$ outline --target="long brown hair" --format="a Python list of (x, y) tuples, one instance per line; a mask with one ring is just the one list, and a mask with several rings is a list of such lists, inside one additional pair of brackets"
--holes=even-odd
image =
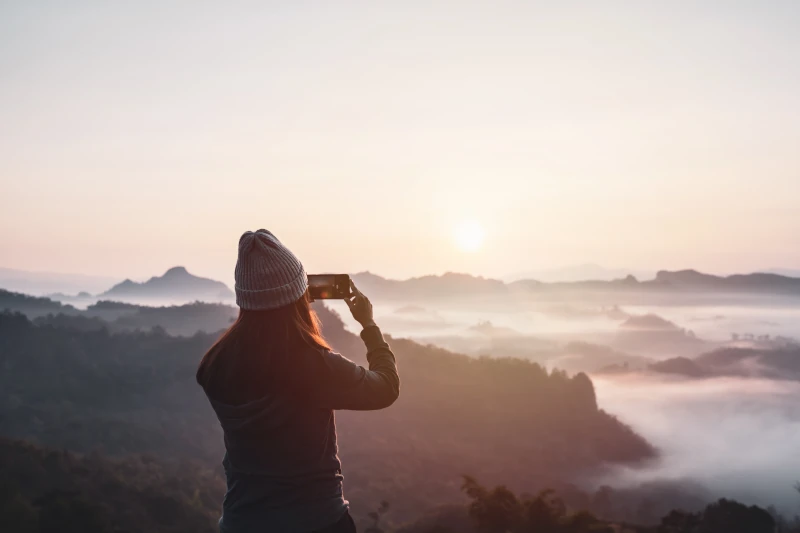
[(246, 388), (246, 383), (228, 383), (232, 381), (254, 380), (262, 383), (266, 376), (286, 369), (286, 358), (308, 349), (331, 349), (322, 334), (319, 319), (311, 307), (307, 293), (293, 304), (270, 310), (249, 310), (241, 309), (237, 318), (206, 353), (200, 362), (196, 375), (197, 382), (207, 390), (215, 384), (225, 383), (233, 387)]

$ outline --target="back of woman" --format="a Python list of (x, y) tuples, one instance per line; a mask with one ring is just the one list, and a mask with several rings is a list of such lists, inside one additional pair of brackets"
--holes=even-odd
[(219, 527), (225, 533), (259, 531), (314, 532), (355, 531), (343, 490), (333, 411), (337, 409), (367, 410), (388, 407), (399, 395), (399, 380), (393, 355), (373, 320), (370, 301), (353, 287), (353, 297), (347, 300), (355, 319), (364, 327), (361, 335), (367, 350), (368, 370), (331, 351), (322, 336), (307, 293), (307, 276), (299, 260), (268, 231), (246, 232), (240, 239), (236, 275), (237, 304), (241, 307), (238, 319), (204, 357), (196, 375), (218, 417), (224, 433), (226, 452), (223, 460), (228, 486)]

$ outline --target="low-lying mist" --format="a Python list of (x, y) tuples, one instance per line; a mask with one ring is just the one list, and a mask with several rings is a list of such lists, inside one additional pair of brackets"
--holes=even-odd
[[(375, 306), (379, 322), (385, 330), (397, 337), (408, 337), (473, 355), (526, 357), (552, 368), (589, 372), (594, 382), (600, 407), (614, 414), (660, 449), (661, 459), (641, 468), (618, 468), (595, 482), (622, 488), (655, 481), (684, 481), (707, 488), (713, 497), (727, 497), (762, 505), (774, 505), (788, 515), (800, 511), (800, 496), (793, 488), (800, 478), (800, 382), (749, 377), (713, 377), (697, 379), (645, 372), (649, 363), (676, 357), (692, 358), (715, 350), (741, 347), (771, 349), (776, 339), (786, 343), (800, 337), (800, 307), (784, 300), (767, 299), (732, 305), (722, 301), (701, 306), (683, 305), (622, 306), (575, 303), (510, 302), (505, 308), (494, 301), (486, 304), (410, 303)], [(637, 371), (608, 373), (599, 370), (614, 363)], [(343, 305), (333, 304), (354, 332)]]
[(718, 497), (730, 497), (763, 505), (774, 504), (787, 514), (797, 512), (800, 507), (800, 495), (792, 488), (800, 478), (800, 382), (739, 378), (719, 378), (703, 380), (690, 380), (637, 375), (611, 378), (597, 377), (593, 379), (600, 406), (630, 425), (659, 448), (661, 459), (651, 466), (637, 469), (621, 468), (602, 481), (616, 485), (635, 484), (647, 481), (692, 479), (701, 483)]

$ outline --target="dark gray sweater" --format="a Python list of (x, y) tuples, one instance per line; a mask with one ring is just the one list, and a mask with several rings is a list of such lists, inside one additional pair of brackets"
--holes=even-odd
[(226, 449), (223, 463), (228, 483), (219, 527), (225, 533), (273, 532), (304, 533), (323, 528), (338, 521), (348, 509), (348, 502), (343, 498), (341, 465), (338, 454), (334, 416), (335, 409), (372, 410), (389, 407), (399, 396), (399, 379), (394, 356), (377, 326), (370, 326), (360, 333), (367, 347), (368, 370), (334, 352), (309, 348), (306, 353), (292, 354), (292, 385), (268, 392), (258, 400), (241, 405), (228, 405), (217, 401), (206, 391), (223, 429)]

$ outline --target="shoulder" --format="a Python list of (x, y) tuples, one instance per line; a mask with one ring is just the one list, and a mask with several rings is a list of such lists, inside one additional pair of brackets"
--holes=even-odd
[(338, 353), (327, 349), (309, 346), (306, 350), (294, 354), (296, 360), (293, 366), (294, 371), (290, 373), (289, 381), (294, 382), (295, 387), (307, 391), (318, 390), (344, 383), (351, 383), (358, 380), (363, 369), (350, 360)]
[(336, 352), (329, 350), (322, 350), (322, 356), (324, 359), (326, 367), (326, 376), (331, 382), (338, 383), (350, 383), (359, 380), (365, 372), (365, 369), (351, 360)]
[(320, 353), (327, 366), (334, 370), (357, 367), (356, 363), (337, 352), (323, 348), (320, 349)]
[(301, 369), (317, 372), (334, 371), (347, 367), (356, 366), (354, 362), (334, 351), (325, 348), (313, 346), (308, 346), (295, 355), (298, 365)]

